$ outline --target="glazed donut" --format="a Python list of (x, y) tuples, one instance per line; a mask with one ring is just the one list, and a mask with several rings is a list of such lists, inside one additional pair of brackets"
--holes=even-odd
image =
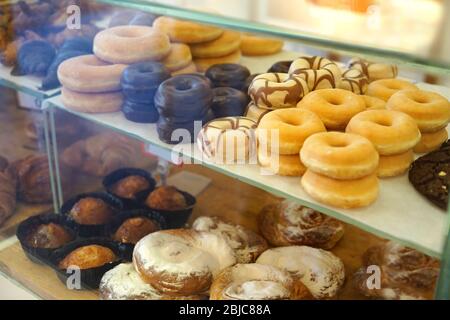
[(305, 166), (312, 171), (331, 178), (344, 180), (351, 179), (358, 179), (369, 175), (376, 171), (378, 165), (379, 155), (372, 143), (366, 138), (355, 134), (336, 132), (325, 132), (312, 135), (305, 141), (300, 153), (301, 159)]
[(253, 80), (249, 88), (249, 95), (258, 107), (265, 107), (270, 109), (295, 107), (300, 100), (309, 92), (306, 81), (299, 77), (293, 75), (278, 73), (267, 73), (256, 76)]
[(284, 176), (300, 177), (306, 172), (306, 168), (301, 161), (299, 155), (282, 155), (271, 153), (263, 148), (258, 148), (258, 162), (261, 167), (269, 171), (269, 173), (277, 175)]
[(433, 92), (421, 90), (402, 90), (393, 95), (385, 107), (389, 109), (403, 112), (411, 116), (417, 123), (421, 132), (430, 133), (438, 131), (446, 127), (450, 119), (450, 103), (445, 97)]
[(397, 176), (401, 175), (408, 171), (411, 165), (414, 160), (414, 154), (412, 150), (409, 150), (400, 154), (388, 156), (380, 156), (378, 169), (377, 174), (379, 178), (385, 178)]
[(210, 67), (217, 64), (236, 64), (240, 62), (241, 58), (241, 52), (238, 50), (230, 54), (222, 57), (210, 58), (195, 58), (194, 61), (199, 72), (204, 72)]
[(364, 99), (360, 96), (346, 90), (340, 89), (324, 89), (311, 92), (300, 101), (297, 106), (299, 108), (310, 110), (319, 116), (328, 130), (344, 130), (351, 118), (366, 109)]
[(151, 27), (141, 26), (119, 26), (101, 31), (95, 36), (93, 49), (96, 56), (102, 60), (112, 63), (118, 63), (129, 64), (147, 61), (161, 60), (169, 54), (171, 48), (169, 39), (166, 34), (157, 31)]
[(268, 246), (265, 240), (258, 234), (240, 225), (238, 225), (225, 221), (218, 217), (198, 217), (193, 223), (192, 228), (197, 231), (205, 231), (214, 233), (225, 238), (230, 246), (232, 247), (236, 254), (238, 264), (239, 263), (249, 263), (254, 262), (261, 253), (268, 249)]
[(440, 148), (442, 144), (448, 140), (448, 133), (446, 128), (444, 128), (440, 130), (432, 133), (422, 133), (422, 135), (421, 139), (418, 144), (414, 147), (413, 151), (416, 153), (427, 153), (436, 150)]
[(84, 55), (68, 59), (61, 63), (58, 69), (58, 78), (63, 86), (73, 91), (83, 92), (87, 93), (94, 92), (104, 92), (117, 91), (121, 89), (120, 80), (122, 73), (127, 66), (122, 64), (111, 65), (100, 60), (95, 55)]
[(301, 183), (304, 191), (317, 201), (330, 206), (346, 209), (357, 208), (367, 206), (374, 202), (378, 195), (379, 188), (377, 174), (375, 173), (372, 174), (359, 179), (351, 180), (337, 180), (314, 172), (308, 169), (302, 178)]
[(271, 245), (278, 247), (282, 246), (303, 245), (324, 249), (332, 249), (344, 234), (344, 226), (340, 221), (327, 216), (319, 212), (289, 200), (285, 200), (275, 204), (270, 204), (264, 207), (259, 214), (257, 220), (259, 229), (261, 233)]
[(179, 42), (188, 44), (201, 43), (213, 40), (219, 38), (223, 34), (223, 30), (216, 27), (200, 24), (193, 22), (175, 19), (170, 17), (162, 16), (156, 19), (153, 24), (153, 27), (157, 30), (169, 36), (171, 41), (175, 42)]
[(403, 153), (411, 149), (420, 141), (421, 135), (416, 123), (411, 117), (404, 113), (390, 110), (367, 110), (358, 114), (351, 119), (346, 129), (346, 133), (353, 133), (364, 137), (371, 141), (380, 155), (388, 156)]
[(366, 76), (360, 70), (354, 69), (349, 69), (343, 73), (339, 87), (342, 89), (351, 91), (357, 94), (364, 95), (367, 90), (369, 82)]
[(242, 91), (229, 87), (218, 87), (213, 89), (213, 101), (211, 107), (214, 114), (217, 118), (237, 116), (243, 116), (246, 107), (248, 102), (248, 97)]
[(213, 233), (207, 232), (200, 232), (188, 229), (175, 229), (155, 232), (143, 238), (136, 244), (133, 254), (133, 262), (135, 267), (142, 279), (164, 294), (181, 296), (203, 294), (208, 290), (212, 282), (213, 277), (217, 275), (219, 271), (235, 264), (236, 260), (235, 254), (224, 238)]
[(274, 248), (266, 251), (257, 259), (257, 263), (276, 267), (289, 273), (296, 279), (300, 280), (308, 289), (315, 299), (330, 299), (336, 297), (339, 290), (343, 286), (345, 278), (345, 270), (343, 262), (336, 256), (332, 253), (327, 251), (306, 246), (290, 246), (286, 247)]
[(386, 105), (386, 103), (384, 100), (366, 95), (362, 95), (361, 97), (363, 98), (366, 106), (366, 110), (370, 110), (385, 109)]
[(250, 71), (244, 66), (237, 64), (218, 64), (212, 66), (206, 70), (205, 75), (207, 77), (210, 79), (214, 87), (231, 87), (238, 90), (243, 90), (246, 81), (250, 75)]
[(91, 113), (104, 113), (115, 112), (120, 110), (123, 103), (123, 96), (120, 91), (103, 93), (82, 93), (70, 90), (70, 89), (63, 87), (61, 91), (61, 99), (64, 105), (68, 108), (78, 112)]
[(171, 75), (174, 76), (185, 74), (190, 74), (195, 73), (197, 72), (197, 68), (194, 62), (191, 62), (190, 64), (183, 68), (176, 71), (173, 71)]
[(240, 49), (244, 56), (258, 56), (271, 55), (280, 52), (284, 46), (284, 42), (280, 40), (271, 38), (261, 37), (256, 36), (247, 34), (243, 34), (241, 38)]
[(244, 116), (253, 120), (259, 124), (259, 123), (263, 116), (272, 111), (273, 110), (268, 109), (264, 109), (260, 108), (253, 103), (255, 102), (250, 102), (247, 107), (244, 113)]
[(333, 62), (325, 58), (316, 56), (310, 57), (302, 57), (293, 61), (289, 70), (289, 74), (295, 74), (306, 80), (310, 91), (329, 88), (337, 88), (340, 86), (341, 72), (338, 66)]
[(255, 264), (238, 264), (222, 271), (213, 281), (210, 291), (210, 300), (295, 300), (312, 299), (311, 294), (302, 282), (293, 278), (289, 273), (273, 266), (253, 263)]
[(190, 49), (187, 45), (179, 43), (171, 43), (171, 49), (169, 55), (164, 58), (161, 63), (165, 65), (170, 72), (174, 72), (185, 68), (189, 66), (192, 62), (192, 57)]
[(170, 72), (165, 66), (157, 62), (143, 62), (128, 66), (123, 72), (121, 79), (121, 85), (123, 93), (126, 99), (138, 103), (153, 104), (153, 102), (156, 91), (161, 83), (170, 77)]
[(267, 73), (289, 73), (289, 70), (293, 60), (288, 60), (290, 61), (280, 61), (275, 63), (268, 69)]
[(356, 69), (361, 71), (367, 78), (371, 82), (382, 79), (396, 78), (398, 74), (398, 70), (397, 66), (387, 64), (370, 62), (366, 60), (357, 58), (351, 60), (349, 64), (349, 69)]
[(243, 117), (228, 117), (216, 119), (206, 124), (200, 132), (197, 139), (198, 146), (204, 156), (210, 161), (220, 164), (242, 164), (247, 163), (256, 158), (256, 139), (255, 132), (257, 125), (253, 120)]
[(195, 58), (214, 58), (226, 56), (234, 52), (239, 50), (240, 45), (241, 41), (241, 36), (239, 32), (229, 30), (225, 30), (220, 37), (214, 40), (207, 42), (192, 44), (190, 46), (192, 54)]
[(384, 79), (380, 80), (377, 80), (369, 84), (366, 94), (370, 96), (378, 98), (383, 100), (387, 102), (391, 97), (392, 95), (401, 90), (419, 90), (416, 86), (410, 82), (405, 80), (395, 79)]
[[(267, 114), (260, 120), (257, 131), (258, 140), (260, 148), (266, 148), (268, 151), (283, 155), (298, 155), (306, 139), (312, 135), (317, 133), (326, 131), (325, 127), (319, 117), (312, 112), (305, 109), (293, 108), (286, 108), (273, 111)], [(278, 140), (273, 143), (272, 139), (273, 133), (278, 133)]]

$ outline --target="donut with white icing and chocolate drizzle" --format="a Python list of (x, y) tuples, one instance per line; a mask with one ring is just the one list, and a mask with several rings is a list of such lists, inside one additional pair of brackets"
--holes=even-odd
[(356, 94), (363, 95), (367, 90), (369, 82), (367, 78), (363, 73), (363, 72), (357, 69), (348, 69), (343, 73), (339, 88), (351, 91)]
[(254, 120), (258, 125), (263, 116), (272, 111), (274, 110), (270, 109), (265, 109), (258, 107), (252, 100), (248, 105), (244, 113), (244, 116), (253, 120)]
[(289, 70), (289, 74), (298, 76), (306, 80), (310, 91), (321, 89), (333, 88), (337, 88), (340, 86), (341, 76), (341, 72), (338, 66), (333, 62), (325, 58), (316, 56), (310, 57), (302, 57), (293, 61)]
[(249, 94), (251, 98), (258, 107), (273, 109), (295, 107), (300, 100), (308, 93), (309, 93), (308, 86), (305, 80), (300, 77), (283, 73), (265, 73), (254, 78), (249, 88)]
[(398, 74), (398, 69), (396, 65), (385, 64), (381, 63), (370, 62), (363, 59), (355, 58), (350, 61), (349, 66), (350, 69), (355, 69), (359, 70), (368, 78), (369, 82), (371, 82), (382, 79), (387, 79), (396, 78)]
[(197, 139), (198, 147), (206, 158), (214, 163), (225, 164), (244, 164), (249, 162), (249, 160), (256, 157), (256, 139), (255, 132), (257, 124), (254, 120), (244, 117), (226, 117), (213, 120), (206, 124), (200, 132)]

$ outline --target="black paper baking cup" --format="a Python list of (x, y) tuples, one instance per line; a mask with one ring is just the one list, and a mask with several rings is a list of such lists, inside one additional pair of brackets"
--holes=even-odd
[[(150, 173), (144, 170), (136, 168), (124, 168), (114, 171), (103, 178), (102, 183), (108, 194), (121, 200), (123, 204), (123, 209), (126, 210), (137, 209), (141, 207), (140, 203), (141, 204), (154, 189), (156, 185), (156, 182)], [(131, 199), (120, 197), (116, 195), (112, 192), (112, 188), (117, 182), (126, 177), (131, 175), (135, 175), (143, 177), (149, 182), (149, 188), (146, 189), (140, 192), (135, 195), (135, 199)]]
[(102, 200), (107, 203), (114, 212), (114, 215), (124, 210), (124, 205), (122, 201), (117, 197), (111, 194), (104, 192), (93, 192), (91, 193), (87, 193), (81, 194), (75, 197), (70, 199), (63, 204), (61, 208), (61, 213), (66, 216), (70, 224), (73, 228), (77, 230), (78, 236), (86, 238), (93, 237), (101, 237), (106, 236), (106, 231), (108, 224), (90, 225), (80, 224), (71, 218), (69, 214), (74, 205), (80, 200), (88, 197), (97, 198)]
[[(167, 224), (165, 218), (159, 213), (152, 210), (148, 208), (144, 208), (140, 209), (136, 209), (128, 211), (123, 212), (116, 216), (113, 220), (108, 227), (108, 234), (110, 238), (114, 241), (113, 237), (115, 233), (122, 224), (127, 220), (131, 218), (140, 217), (144, 217), (157, 222), (159, 226), (159, 230), (167, 229)], [(134, 248), (135, 244), (127, 243), (121, 243), (124, 248), (124, 255), (126, 259), (131, 261)]]
[(27, 219), (20, 223), (16, 231), (16, 235), (20, 243), (23, 250), (28, 258), (32, 261), (36, 263), (41, 264), (49, 263), (51, 255), (57, 248), (50, 249), (46, 248), (37, 248), (30, 246), (27, 242), (27, 238), (29, 234), (35, 230), (38, 226), (47, 224), (52, 223), (57, 224), (63, 226), (73, 237), (74, 242), (77, 237), (77, 233), (75, 229), (70, 224), (66, 216), (59, 214), (44, 214), (42, 215), (34, 216)]
[(196, 198), (190, 194), (184, 191), (177, 189), (177, 191), (181, 193), (185, 198), (186, 204), (187, 202), (187, 207), (183, 209), (179, 210), (164, 210), (148, 207), (152, 210), (160, 214), (165, 220), (168, 228), (171, 229), (181, 228), (185, 226), (191, 215), (196, 204)]
[(76, 274), (65, 269), (59, 269), (58, 265), (65, 257), (78, 248), (90, 245), (98, 245), (106, 247), (112, 250), (117, 257), (117, 260), (98, 267), (87, 269), (81, 269), (80, 272), (81, 288), (71, 288), (74, 289), (84, 289), (89, 290), (98, 289), (101, 279), (106, 272), (112, 269), (116, 266), (126, 261), (128, 261), (125, 256), (125, 247), (118, 243), (106, 238), (91, 238), (89, 239), (85, 239), (73, 242), (59, 249), (55, 250), (51, 256), (51, 265), (60, 280), (66, 285), (68, 284), (68, 278), (73, 276)]

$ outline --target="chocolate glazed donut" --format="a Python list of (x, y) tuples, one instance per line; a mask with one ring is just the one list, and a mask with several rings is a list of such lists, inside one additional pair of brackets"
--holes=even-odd
[(248, 96), (241, 91), (230, 87), (219, 87), (213, 89), (213, 96), (214, 96), (211, 108), (216, 118), (226, 117), (237, 116), (242, 116), (248, 103)]
[(267, 72), (270, 73), (288, 73), (293, 60), (288, 60), (290, 61), (281, 61), (277, 62), (270, 67)]
[(158, 111), (154, 108), (153, 104), (145, 104), (134, 102), (129, 100), (125, 100), (122, 106), (122, 111), (124, 114), (125, 118), (131, 121), (138, 123), (154, 123), (159, 119), (159, 115)]
[(212, 66), (207, 70), (205, 74), (212, 82), (214, 87), (230, 87), (238, 90), (242, 90), (245, 86), (246, 79), (250, 76), (250, 71), (245, 67), (241, 65), (237, 64), (218, 64)]

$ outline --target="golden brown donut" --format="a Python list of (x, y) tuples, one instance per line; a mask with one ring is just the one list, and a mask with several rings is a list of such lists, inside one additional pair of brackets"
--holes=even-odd
[(240, 48), (244, 56), (259, 56), (270, 55), (275, 54), (281, 51), (284, 45), (284, 42), (278, 39), (269, 38), (263, 37), (247, 34), (243, 34), (241, 39)]
[(185, 67), (183, 68), (172, 72), (171, 75), (174, 76), (182, 74), (186, 74), (195, 73), (197, 72), (197, 68), (194, 62), (193, 61)]
[(360, 96), (364, 99), (366, 107), (366, 110), (370, 110), (385, 109), (386, 105), (386, 103), (384, 100), (366, 95), (364, 95)]
[(387, 102), (394, 94), (401, 90), (416, 90), (418, 89), (415, 85), (410, 82), (405, 80), (395, 79), (383, 79), (381, 80), (377, 80), (369, 84), (366, 95), (372, 96), (383, 100)]
[(214, 40), (208, 42), (193, 44), (190, 45), (191, 50), (193, 57), (198, 58), (214, 58), (226, 56), (236, 51), (238, 51), (241, 43), (241, 36), (239, 32), (229, 30), (225, 30), (222, 35), (218, 38)]
[(385, 178), (398, 176), (404, 174), (409, 169), (411, 165), (414, 160), (414, 154), (412, 150), (409, 150), (401, 154), (386, 156), (380, 156), (378, 169), (377, 174), (379, 178)]
[(258, 149), (258, 162), (261, 167), (269, 171), (270, 173), (282, 176), (290, 176), (297, 177), (301, 176), (305, 173), (306, 169), (304, 165), (301, 161), (299, 155), (285, 155), (273, 154), (264, 150), (263, 146)]
[(212, 58), (196, 58), (195, 57), (194, 62), (199, 72), (204, 72), (210, 67), (217, 64), (235, 63), (239, 63), (241, 58), (241, 51), (237, 50), (228, 55), (222, 57)]
[(442, 144), (448, 140), (448, 133), (446, 128), (444, 128), (440, 130), (432, 133), (422, 133), (421, 139), (418, 144), (414, 147), (413, 151), (416, 153), (427, 153), (436, 150), (440, 148)]
[(192, 62), (192, 57), (190, 48), (187, 45), (179, 43), (172, 43), (171, 46), (170, 54), (161, 61), (169, 70), (169, 71), (174, 72), (184, 69), (189, 66)]

